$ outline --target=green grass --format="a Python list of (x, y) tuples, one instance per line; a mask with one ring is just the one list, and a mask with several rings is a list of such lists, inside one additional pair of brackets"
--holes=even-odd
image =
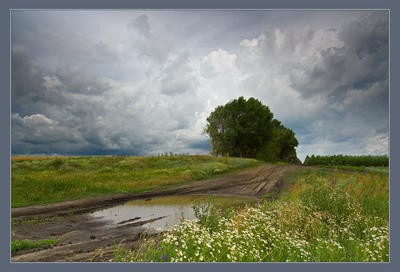
[(116, 194), (121, 193), (136, 193), (149, 192), (164, 189), (174, 185), (201, 179), (205, 179), (247, 168), (264, 164), (265, 163), (251, 159), (233, 158), (219, 158), (208, 156), (183, 156), (161, 157), (96, 157), (92, 157), (58, 157), (54, 158), (48, 157), (13, 157), (12, 162), (11, 181), (11, 193), (12, 207), (18, 207), (84, 198), (92, 196)]
[(388, 262), (389, 245), (388, 238), (389, 227), (388, 176), (380, 173), (368, 173), (330, 172), (322, 170), (307, 170), (289, 173), (285, 177), (285, 182), (291, 182), (292, 186), (289, 192), (276, 201), (250, 205), (240, 209), (236, 209), (226, 212), (204, 205), (197, 208), (198, 222), (188, 220), (174, 229), (154, 239), (145, 240), (137, 250), (117, 250), (114, 261), (163, 262), (245, 262)]
[(330, 169), (341, 170), (358, 172), (377, 173), (381, 173), (386, 175), (389, 174), (389, 167), (385, 166), (347, 166), (343, 165), (331, 166), (327, 166), (321, 165), (317, 167), (319, 167), (325, 169)]
[(55, 245), (60, 240), (56, 239), (45, 239), (37, 241), (32, 241), (28, 239), (23, 239), (25, 240), (15, 240), (11, 242), (11, 252), (14, 253), (18, 251), (23, 250), (35, 248), (39, 248), (48, 246)]

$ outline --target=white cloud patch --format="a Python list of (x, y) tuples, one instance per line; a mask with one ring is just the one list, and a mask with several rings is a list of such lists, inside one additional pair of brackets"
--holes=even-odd
[(389, 139), (387, 134), (378, 134), (366, 139), (365, 142), (365, 154), (372, 154), (387, 155), (389, 152), (389, 147), (388, 149), (389, 143)]
[(189, 63), (189, 59), (190, 55), (187, 50), (178, 55), (166, 68), (162, 70), (161, 75), (160, 84), (161, 92), (167, 95), (174, 95), (179, 94), (181, 95), (186, 92), (192, 92), (197, 82), (197, 80), (193, 73), (193, 70)]

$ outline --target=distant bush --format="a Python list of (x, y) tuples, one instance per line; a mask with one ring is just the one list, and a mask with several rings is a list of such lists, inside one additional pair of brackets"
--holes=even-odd
[(338, 166), (368, 166), (366, 167), (373, 166), (389, 166), (389, 159), (387, 155), (379, 156), (355, 156), (343, 155), (323, 156), (319, 156), (312, 155), (311, 157), (307, 156), (303, 164), (311, 166), (314, 165)]
[(50, 160), (49, 166), (56, 168), (54, 169), (58, 169), (64, 164), (64, 160), (59, 158), (57, 158), (55, 159), (51, 161)]

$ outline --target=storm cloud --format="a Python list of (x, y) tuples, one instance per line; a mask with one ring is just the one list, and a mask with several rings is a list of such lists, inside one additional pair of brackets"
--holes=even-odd
[(12, 154), (105, 154), (152, 155), (162, 152), (201, 154), (207, 153), (210, 147), (203, 132), (208, 116), (214, 108), (240, 96), (257, 98), (265, 104), (284, 125), (293, 129), (299, 141), (298, 154), (301, 160), (308, 154), (388, 154), (389, 106), (389, 16), (388, 11), (142, 11), (13, 11), (11, 21), (11, 58)]

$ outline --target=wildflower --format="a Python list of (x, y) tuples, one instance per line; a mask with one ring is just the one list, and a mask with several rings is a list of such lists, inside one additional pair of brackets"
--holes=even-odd
[(144, 251), (145, 245), (142, 245), (141, 249), (141, 253), (145, 252)]

